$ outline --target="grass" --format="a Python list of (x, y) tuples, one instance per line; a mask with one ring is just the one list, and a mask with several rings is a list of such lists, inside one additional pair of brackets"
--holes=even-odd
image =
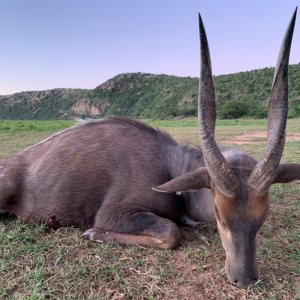
[[(299, 184), (273, 185), (271, 191), (271, 207), (269, 216), (259, 235), (258, 258), (262, 279), (256, 287), (245, 289), (235, 289), (219, 271), (223, 267), (225, 255), (216, 228), (209, 224), (201, 224), (193, 228), (182, 228), (183, 240), (178, 250), (163, 250), (134, 246), (123, 246), (112, 244), (95, 244), (79, 238), (81, 232), (78, 228), (68, 227), (49, 232), (44, 225), (24, 224), (14, 218), (2, 216), (0, 220), (0, 299), (157, 299), (300, 299), (300, 219)], [(14, 154), (57, 131), (74, 124), (68, 121), (0, 121), (0, 158)], [(218, 121), (216, 133), (218, 140), (223, 142), (230, 141), (236, 136), (246, 133), (265, 130), (266, 124), (265, 120), (247, 120), (225, 121)], [(197, 119), (185, 119), (170, 121), (147, 121), (155, 127), (162, 127), (173, 135), (179, 142), (198, 144)], [(300, 162), (300, 142), (292, 141), (286, 144), (283, 162)], [(258, 158), (264, 149), (265, 140), (259, 139), (258, 144), (244, 144), (239, 146)], [(300, 119), (290, 119), (288, 123), (288, 133), (299, 133)]]

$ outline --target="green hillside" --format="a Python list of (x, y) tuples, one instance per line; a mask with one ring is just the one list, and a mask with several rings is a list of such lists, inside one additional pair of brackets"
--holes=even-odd
[[(118, 75), (92, 90), (76, 89), (56, 89), (44, 91), (24, 92), (6, 96), (0, 96), (0, 119), (71, 119), (75, 117), (90, 117), (94, 118), (106, 115), (123, 115), (141, 118), (156, 118), (160, 119), (178, 117), (195, 116), (197, 111), (197, 99), (198, 79), (196, 78), (138, 73)], [(274, 68), (266, 68), (264, 69), (214, 77), (216, 92), (218, 118), (234, 118), (245, 117), (260, 118), (266, 116), (266, 105), (270, 92)], [(289, 117), (300, 116), (300, 65), (290, 65), (289, 98), (290, 104)]]

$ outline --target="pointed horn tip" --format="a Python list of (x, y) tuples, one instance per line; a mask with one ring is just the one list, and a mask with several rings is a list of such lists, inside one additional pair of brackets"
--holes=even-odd
[(298, 7), (297, 5), (293, 14), (293, 18), (296, 19)]
[(292, 16), (291, 22), (294, 23), (295, 23), (296, 18), (297, 14), (298, 6), (296, 6), (295, 10)]
[(204, 25), (203, 20), (199, 11), (198, 16), (199, 26), (200, 32), (203, 32), (204, 28)]

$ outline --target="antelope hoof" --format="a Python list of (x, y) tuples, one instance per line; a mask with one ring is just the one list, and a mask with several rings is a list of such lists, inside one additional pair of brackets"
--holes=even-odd
[(97, 230), (93, 228), (90, 229), (84, 232), (81, 236), (83, 239), (94, 241), (100, 243), (104, 242), (103, 241), (95, 236), (97, 232)]
[(93, 238), (95, 234), (95, 230), (94, 229), (90, 229), (86, 231), (80, 236), (84, 239), (91, 240), (93, 240)]

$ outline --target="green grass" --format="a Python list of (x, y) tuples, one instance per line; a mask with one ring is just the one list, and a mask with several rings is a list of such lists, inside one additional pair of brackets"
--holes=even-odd
[(64, 129), (70, 126), (75, 123), (72, 121), (63, 121), (59, 120), (53, 121), (38, 121), (24, 120), (20, 121), (4, 120), (0, 120), (0, 132), (18, 133), (23, 132), (52, 132)]
[[(178, 250), (163, 250), (134, 246), (123, 246), (112, 244), (97, 244), (80, 239), (81, 232), (78, 228), (68, 227), (49, 232), (44, 225), (24, 224), (14, 218), (3, 216), (0, 220), (0, 299), (197, 299), (204, 295), (208, 299), (295, 299), (300, 292), (300, 207), (299, 196), (300, 188), (297, 184), (273, 185), (270, 192), (271, 198), (270, 214), (259, 235), (258, 252), (258, 259), (262, 277), (262, 281), (253, 288), (237, 289), (229, 283), (226, 277), (218, 272), (223, 267), (225, 255), (215, 226), (208, 224), (201, 224), (194, 228), (182, 228), (183, 240)], [(48, 136), (73, 124), (68, 121), (0, 121), (0, 158), (14, 154)], [(266, 120), (246, 120), (224, 121), (217, 121), (216, 133), (219, 141), (232, 143), (234, 137), (247, 133), (265, 130)], [(147, 121), (155, 127), (163, 127), (181, 142), (198, 144), (197, 119), (185, 119), (170, 121)], [(300, 141), (287, 141), (283, 161), (300, 163)], [(238, 146), (259, 158), (265, 146), (264, 140), (259, 139), (257, 144), (246, 143)], [(288, 133), (300, 133), (300, 119), (288, 120)]]

